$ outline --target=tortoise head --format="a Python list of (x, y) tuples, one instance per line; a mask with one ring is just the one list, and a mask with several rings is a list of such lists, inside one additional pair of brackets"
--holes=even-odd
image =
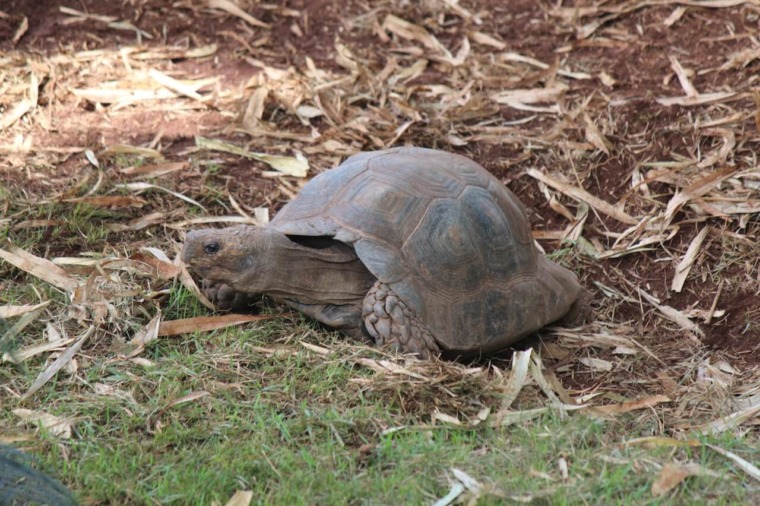
[(237, 281), (254, 276), (265, 255), (269, 243), (267, 229), (251, 226), (241, 226), (222, 229), (207, 229), (189, 232), (186, 237), (181, 258), (196, 274), (209, 281), (222, 282), (234, 287)]

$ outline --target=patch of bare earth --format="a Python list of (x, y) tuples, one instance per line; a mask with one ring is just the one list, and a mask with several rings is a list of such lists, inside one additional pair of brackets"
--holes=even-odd
[[(629, 409), (652, 407), (669, 414), (663, 430), (674, 434), (755, 405), (760, 385), (760, 171), (757, 165), (760, 50), (756, 39), (760, 9), (751, 2), (724, 2), (718, 9), (677, 2), (595, 2), (471, 1), (289, 2), (277, 5), (243, 1), (244, 15), (200, 7), (201, 2), (158, 0), (119, 2), (10, 0), (0, 18), (0, 178), (10, 199), (0, 205), (0, 223), (9, 239), (41, 257), (80, 257), (92, 260), (77, 266), (70, 260), (42, 266), (72, 281), (62, 282), (71, 311), (56, 311), (73, 336), (87, 323), (105, 340), (118, 328), (141, 326), (148, 337), (160, 327), (156, 309), (166, 298), (159, 292), (180, 274), (169, 261), (138, 251), (141, 246), (160, 248), (173, 258), (186, 230), (208, 223), (256, 222), (294, 197), (305, 180), (296, 171), (308, 159), (310, 176), (334, 166), (351, 153), (407, 144), (438, 148), (471, 156), (503, 181), (525, 202), (540, 245), (578, 273), (593, 294), (597, 321), (582, 328), (541, 334), (543, 367), (569, 390), (561, 395), (564, 403), (642, 401)], [(107, 211), (98, 223), (107, 231), (95, 252), (55, 228), (54, 217), (33, 215), (40, 202), (67, 210), (80, 203)], [(129, 278), (129, 288), (139, 295), (140, 311), (104, 285), (128, 278), (124, 264), (110, 264), (108, 277), (96, 260), (144, 262), (153, 269), (143, 278)], [(0, 265), (0, 305), (33, 304), (44, 300), (5, 301), (1, 292), (26, 279), (8, 263)], [(285, 169), (230, 152), (230, 143), (246, 151), (284, 156)], [(228, 145), (210, 150), (199, 137), (219, 139)], [(509, 368), (509, 358), (493, 357), (491, 363)], [(44, 242), (28, 239), (41, 231)], [(99, 290), (80, 289), (86, 281)], [(114, 354), (101, 348), (101, 360)]]

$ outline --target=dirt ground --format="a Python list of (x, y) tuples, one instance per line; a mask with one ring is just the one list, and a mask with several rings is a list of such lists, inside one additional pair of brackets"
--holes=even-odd
[[(577, 272), (593, 294), (597, 325), (575, 334), (544, 335), (544, 359), (565, 385), (579, 391), (638, 391), (654, 394), (693, 387), (698, 375), (729, 374), (734, 394), (756, 389), (760, 356), (760, 173), (756, 157), (759, 141), (760, 7), (748, 1), (707, 2), (720, 7), (696, 7), (694, 2), (556, 2), (473, 0), (239, 2), (254, 21), (188, 0), (127, 0), (120, 2), (48, 0), (6, 0), (0, 6), (0, 110), (4, 123), (23, 99), (32, 101), (26, 113), (0, 130), (0, 179), (12, 198), (0, 207), (0, 223), (13, 241), (23, 242), (32, 229), (43, 238), (28, 249), (46, 258), (78, 256), (82, 251), (46, 223), (30, 224), (36, 203), (104, 195), (119, 184), (146, 180), (196, 200), (213, 216), (239, 215), (229, 196), (248, 214), (263, 206), (273, 213), (296, 194), (304, 179), (285, 175), (273, 178), (270, 167), (258, 161), (197, 148), (195, 136), (221, 139), (259, 153), (307, 157), (312, 175), (336, 165), (350, 153), (404, 144), (438, 148), (472, 157), (509, 186), (527, 206), (535, 235), (544, 249)], [(128, 189), (116, 194), (135, 197), (126, 205), (111, 206), (101, 225), (126, 224), (155, 212), (162, 217), (144, 228), (112, 230), (96, 242), (102, 253), (131, 252), (142, 246), (159, 244), (174, 252), (187, 228), (188, 204), (165, 193)], [(153, 69), (189, 85), (210, 78), (191, 93), (174, 89), (157, 98), (139, 100), (136, 89), (156, 94), (163, 88), (144, 76)], [(691, 246), (693, 255), (682, 291), (672, 290), (673, 277)], [(155, 149), (161, 157), (144, 156), (113, 149), (118, 145)], [(22, 274), (4, 268), (0, 287), (21, 280)], [(87, 161), (85, 149), (99, 158), (100, 170)], [(156, 176), (176, 161), (181, 168)], [(148, 166), (145, 178), (131, 168)], [(618, 347), (615, 337), (634, 344)]]

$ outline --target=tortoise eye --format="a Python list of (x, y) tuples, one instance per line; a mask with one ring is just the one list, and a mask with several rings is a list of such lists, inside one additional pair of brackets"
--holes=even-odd
[(209, 243), (204, 246), (204, 253), (207, 255), (213, 255), (217, 253), (219, 251), (220, 247), (218, 242), (211, 242), (213, 243)]

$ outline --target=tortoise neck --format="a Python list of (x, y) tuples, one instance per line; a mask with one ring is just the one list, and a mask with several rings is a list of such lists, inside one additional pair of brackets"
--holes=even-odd
[(262, 293), (284, 302), (291, 300), (306, 304), (333, 304), (337, 305), (361, 303), (375, 279), (360, 260), (352, 247), (328, 237), (290, 237), (268, 227), (259, 231), (261, 235), (260, 251), (256, 256), (256, 267), (238, 289), (248, 292)]

